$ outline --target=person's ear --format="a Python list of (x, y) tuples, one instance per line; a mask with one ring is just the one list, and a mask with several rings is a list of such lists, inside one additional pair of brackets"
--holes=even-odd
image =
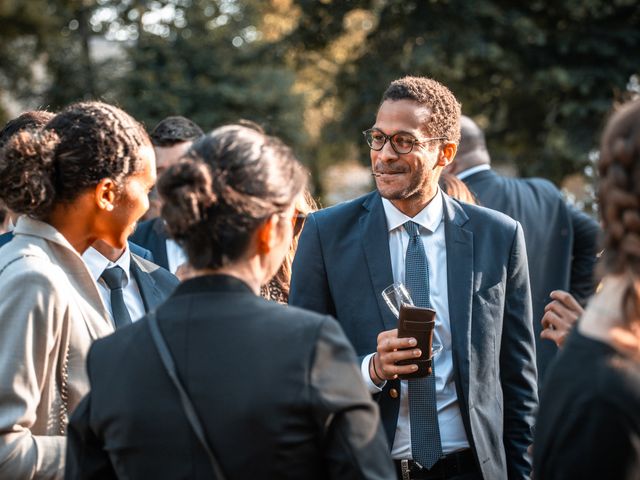
[(109, 178), (103, 178), (95, 188), (94, 195), (95, 203), (99, 209), (110, 212), (114, 210), (117, 193), (117, 186), (113, 180)]
[(457, 144), (451, 142), (447, 142), (441, 147), (438, 159), (437, 166), (445, 167), (450, 164), (453, 160), (457, 151)]
[(257, 249), (260, 254), (266, 254), (270, 252), (273, 246), (274, 238), (276, 227), (277, 215), (272, 215), (258, 228), (257, 235)]

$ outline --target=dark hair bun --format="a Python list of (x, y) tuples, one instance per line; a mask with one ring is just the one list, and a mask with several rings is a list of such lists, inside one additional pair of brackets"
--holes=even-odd
[(283, 145), (280, 141), (253, 128), (237, 125), (228, 125), (219, 128), (195, 141), (186, 155), (180, 162), (166, 171), (158, 181), (158, 190), (163, 202), (162, 215), (172, 236), (184, 247), (192, 267), (196, 269), (217, 269), (238, 260), (246, 252), (255, 231), (270, 215), (284, 212), (292, 203), (304, 186), (306, 174), (289, 148)]
[(217, 196), (212, 188), (212, 176), (208, 165), (203, 162), (185, 158), (169, 168), (160, 178), (158, 182), (158, 190), (163, 199), (162, 216), (167, 222), (171, 235), (179, 240), (187, 235), (191, 228), (207, 218), (208, 209), (217, 201)]
[(42, 219), (48, 216), (56, 199), (54, 151), (59, 141), (58, 135), (52, 131), (31, 132), (23, 131), (12, 136), (4, 147), (0, 156), (0, 197), (9, 209), (21, 214), (26, 214), (38, 219)]

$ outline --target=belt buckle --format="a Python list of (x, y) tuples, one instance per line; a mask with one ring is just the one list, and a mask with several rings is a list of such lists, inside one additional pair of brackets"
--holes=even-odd
[(402, 480), (411, 480), (410, 473), (409, 460), (403, 458), (400, 462), (401, 470)]

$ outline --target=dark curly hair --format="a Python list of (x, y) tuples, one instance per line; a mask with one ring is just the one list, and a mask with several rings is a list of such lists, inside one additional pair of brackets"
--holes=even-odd
[(12, 136), (21, 131), (26, 130), (36, 130), (45, 126), (55, 115), (54, 113), (42, 110), (26, 111), (19, 116), (7, 122), (0, 132), (0, 148), (2, 148)]
[(251, 236), (262, 222), (275, 213), (283, 212), (289, 207), (306, 183), (306, 172), (295, 158), (291, 150), (279, 140), (254, 129), (239, 125), (228, 125), (217, 129), (196, 141), (184, 158), (167, 170), (159, 179), (158, 190), (163, 201), (162, 213), (172, 237), (185, 249), (191, 266), (197, 269), (207, 268), (216, 269), (236, 261), (247, 249)]
[(179, 143), (195, 140), (204, 134), (203, 130), (195, 123), (191, 120), (182, 116), (170, 116), (159, 122), (150, 133), (151, 140), (154, 146), (163, 147), (169, 147)]
[(627, 322), (640, 319), (640, 137), (640, 99), (625, 105), (611, 116), (603, 133), (598, 168), (600, 177), (598, 196), (604, 232), (603, 244), (604, 250), (600, 267), (600, 275), (619, 274), (627, 275), (628, 281), (623, 297), (623, 311)]
[(104, 178), (111, 178), (118, 184), (122, 184), (125, 177), (142, 170), (143, 162), (139, 154), (140, 146), (151, 146), (149, 138), (142, 126), (126, 113), (118, 108), (101, 102), (83, 102), (70, 105), (52, 118), (42, 130), (35, 132), (21, 131), (9, 139), (0, 156), (0, 197), (11, 210), (43, 220), (47, 219), (56, 204), (71, 202), (88, 189), (94, 187)]
[(425, 77), (406, 76), (391, 83), (382, 96), (381, 104), (388, 100), (412, 100), (424, 106), (428, 107), (431, 113), (427, 125), (424, 125), (425, 132), (432, 137), (444, 137), (452, 142), (458, 143), (460, 139), (460, 127), (461, 105), (449, 89), (435, 80)]

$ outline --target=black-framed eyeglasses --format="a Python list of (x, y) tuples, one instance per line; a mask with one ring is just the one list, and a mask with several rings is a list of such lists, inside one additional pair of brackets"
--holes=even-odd
[(393, 150), (399, 154), (407, 154), (411, 152), (416, 144), (420, 146), (430, 141), (437, 140), (446, 140), (446, 137), (436, 137), (419, 140), (411, 134), (403, 132), (400, 132), (393, 135), (387, 135), (377, 129), (372, 128), (362, 132), (369, 147), (375, 151), (379, 151), (383, 149), (387, 141), (389, 141)]

